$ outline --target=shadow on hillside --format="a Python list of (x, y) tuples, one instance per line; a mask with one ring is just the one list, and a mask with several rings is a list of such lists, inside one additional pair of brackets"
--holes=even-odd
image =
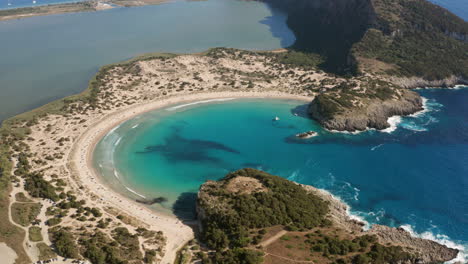
[(287, 1), (279, 0), (269, 0), (265, 1), (274, 8), (277, 8), (288, 14), (287, 25), (295, 33), (296, 41), (289, 49), (300, 52), (320, 54), (325, 61), (319, 67), (328, 72), (343, 75), (357, 73), (357, 64), (351, 53), (352, 46), (361, 40), (371, 23), (374, 13), (368, 1), (335, 1), (317, 0), (313, 1), (297, 0), (291, 0)]

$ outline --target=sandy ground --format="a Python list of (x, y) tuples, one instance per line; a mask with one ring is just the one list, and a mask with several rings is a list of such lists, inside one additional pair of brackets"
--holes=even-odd
[(135, 202), (112, 190), (101, 182), (92, 165), (92, 154), (96, 144), (104, 136), (113, 128), (125, 121), (140, 114), (170, 105), (186, 102), (225, 98), (240, 98), (244, 97), (249, 98), (255, 97), (274, 98), (286, 98), (310, 101), (311, 97), (297, 96), (282, 93), (268, 92), (215, 92), (211, 93), (204, 93), (173, 97), (130, 107), (126, 109), (109, 114), (94, 122), (82, 135), (74, 144), (70, 157), (69, 162), (70, 167), (79, 180), (80, 184), (100, 198), (104, 204), (110, 205), (123, 211), (156, 229), (162, 230), (167, 239), (166, 249), (166, 253), (161, 262), (162, 263), (172, 263), (178, 250), (193, 237), (193, 232), (191, 228), (185, 225), (175, 217), (171, 216), (151, 210)]
[(4, 243), (0, 243), (0, 259), (2, 264), (14, 264), (15, 260), (17, 256), (14, 250), (13, 250)]
[[(58, 180), (65, 184), (63, 192), (71, 191), (79, 200), (86, 200), (86, 206), (98, 208), (103, 213), (103, 217), (112, 220), (109, 226), (99, 230), (110, 236), (115, 227), (124, 227), (134, 234), (139, 226), (155, 232), (162, 231), (163, 235), (155, 241), (150, 241), (140, 238), (140, 250), (156, 250), (158, 263), (172, 263), (178, 250), (194, 236), (192, 229), (174, 216), (163, 212), (156, 212), (113, 190), (104, 184), (92, 166), (91, 159), (96, 143), (111, 130), (123, 122), (140, 114), (170, 105), (224, 98), (258, 97), (269, 98), (284, 98), (311, 101), (317, 92), (322, 81), (336, 80), (321, 72), (287, 67), (277, 63), (270, 57), (259, 54), (238, 52), (228, 53), (218, 51), (213, 57), (193, 55), (182, 55), (170, 58), (160, 58), (139, 61), (129, 65), (118, 66), (108, 71), (102, 78), (97, 108), (88, 109), (89, 105), (85, 102), (70, 105), (70, 114), (60, 115), (51, 114), (44, 117), (31, 127), (30, 137), (20, 143), (26, 144), (32, 171), (40, 171), (45, 179), (51, 182), (57, 187)], [(97, 224), (88, 218), (83, 222), (72, 216), (76, 213), (76, 209), (71, 209), (62, 219), (60, 226), (67, 228), (78, 237), (85, 232), (92, 232)], [(45, 214), (46, 208), (57, 206), (51, 201), (27, 197), (36, 202), (40, 202), (44, 205), (38, 217), (45, 243), (50, 246), (50, 241), (45, 223), (51, 217)], [(29, 256), (33, 261), (38, 259), (36, 252), (25, 245)], [(13, 193), (25, 192), (21, 178), (21, 183), (13, 187)], [(123, 215), (131, 221), (123, 221), (118, 215)]]

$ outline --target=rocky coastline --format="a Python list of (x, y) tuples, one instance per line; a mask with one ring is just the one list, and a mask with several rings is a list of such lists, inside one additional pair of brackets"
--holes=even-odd
[[(373, 225), (370, 229), (366, 229), (366, 223), (352, 217), (349, 213), (349, 206), (344, 203), (325, 190), (319, 189), (309, 185), (300, 184), (285, 180), (281, 180), (289, 182), (287, 184), (298, 185), (308, 192), (324, 202), (328, 205), (328, 213), (324, 216), (331, 222), (331, 227), (336, 228), (337, 232), (346, 233), (348, 237), (355, 238), (366, 236), (374, 236), (381, 245), (398, 247), (412, 256), (408, 258), (394, 263), (404, 264), (419, 263), (441, 263), (455, 259), (459, 252), (457, 249), (450, 248), (431, 240), (414, 237), (407, 231), (402, 228), (396, 228), (380, 225)], [(256, 176), (255, 172), (265, 176), (266, 173), (252, 169), (243, 169), (229, 174), (223, 179), (219, 181), (208, 181), (201, 186), (198, 195), (196, 208), (198, 220), (198, 225), (203, 235), (203, 228), (213, 224), (211, 219), (220, 217), (228, 221), (230, 217), (230, 208), (223, 205), (226, 202), (220, 193), (229, 193), (229, 200), (226, 204), (236, 204), (236, 200), (239, 195), (239, 200), (246, 200), (242, 196), (266, 192), (276, 192), (277, 188), (269, 189), (276, 176), (266, 175), (272, 179), (261, 180), (263, 176)], [(267, 249), (263, 249), (267, 255), (269, 254)], [(286, 230), (281, 232), (286, 235)], [(267, 182), (266, 186), (261, 182)], [(238, 217), (249, 217), (240, 215)], [(213, 210), (218, 212), (213, 214)]]
[(457, 85), (468, 85), (468, 79), (464, 78), (460, 76), (456, 76), (452, 75), (452, 76), (443, 79), (435, 80), (429, 80), (419, 77), (393, 77), (389, 80), (393, 83), (404, 88), (410, 89), (423, 88), (446, 88), (453, 87)]
[[(417, 112), (423, 110), (423, 103), (420, 95), (413, 91), (402, 89), (397, 89), (395, 94), (386, 99), (378, 98), (366, 98), (352, 99), (353, 103), (345, 105), (337, 103), (326, 98), (333, 95), (321, 94), (315, 97), (308, 107), (308, 112), (311, 118), (319, 122), (325, 128), (329, 130), (344, 131), (352, 132), (359, 131), (363, 131), (369, 129), (376, 129), (381, 130), (391, 127), (387, 120), (393, 116), (403, 116), (412, 114)], [(332, 107), (334, 107), (333, 111), (328, 110)]]
[[(452, 260), (457, 257), (459, 251), (440, 244), (434, 241), (420, 238), (414, 237), (407, 231), (402, 228), (396, 228), (380, 225), (373, 225), (369, 230), (364, 230), (365, 223), (350, 217), (349, 210), (349, 206), (344, 203), (325, 190), (319, 189), (309, 185), (301, 185), (302, 187), (320, 197), (329, 203), (329, 218), (337, 225), (351, 233), (358, 235), (372, 234), (378, 238), (379, 243), (384, 244), (388, 243), (401, 246), (410, 253), (418, 255), (417, 263), (441, 263)], [(410, 261), (405, 263), (415, 263)]]

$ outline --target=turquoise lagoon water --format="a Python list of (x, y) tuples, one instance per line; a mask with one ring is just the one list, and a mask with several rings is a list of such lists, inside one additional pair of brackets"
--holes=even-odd
[(0, 122), (6, 118), (34, 108), (59, 98), (78, 93), (85, 89), (89, 80), (100, 66), (121, 61), (147, 52), (173, 52), (186, 53), (203, 51), (209, 48), (221, 46), (254, 50), (267, 50), (290, 46), (295, 40), (294, 34), (287, 28), (285, 15), (259, 2), (229, 0), (210, 0), (185, 2), (181, 1), (153, 6), (126, 8), (117, 8), (106, 11), (55, 15), (0, 22)]
[[(421, 236), (434, 239), (452, 246), (456, 243), (460, 249), (468, 243), (468, 106), (468, 89), (450, 90), (433, 89), (419, 91), (426, 99), (427, 110), (416, 115), (402, 118), (393, 132), (370, 131), (357, 134), (331, 133), (323, 130), (313, 121), (304, 117), (305, 103), (297, 101), (264, 99), (238, 99), (165, 108), (142, 115), (126, 122), (108, 134), (97, 146), (94, 162), (106, 181), (132, 198), (137, 199), (143, 196), (149, 199), (162, 196), (168, 198), (168, 202), (152, 206), (157, 210), (174, 210), (175, 214), (186, 217), (193, 204), (199, 185), (208, 179), (217, 179), (234, 170), (246, 167), (254, 167), (301, 183), (313, 185), (328, 190), (351, 206), (353, 214), (369, 222), (404, 227)], [(297, 140), (294, 134), (313, 129), (321, 134), (317, 137), (307, 140)], [(280, 117), (280, 122), (271, 121), (274, 116)]]

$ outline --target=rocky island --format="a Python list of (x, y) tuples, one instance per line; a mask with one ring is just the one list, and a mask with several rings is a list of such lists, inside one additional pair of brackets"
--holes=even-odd
[(402, 229), (376, 225), (365, 231), (362, 223), (350, 218), (348, 214), (348, 207), (328, 193), (310, 186), (300, 185), (255, 169), (242, 169), (227, 175), (219, 181), (208, 181), (201, 186), (198, 194), (197, 209), (202, 241), (210, 250), (196, 254), (205, 263), (296, 263), (300, 262), (317, 263), (440, 263), (456, 258), (458, 250), (449, 248), (432, 241), (413, 237)]

